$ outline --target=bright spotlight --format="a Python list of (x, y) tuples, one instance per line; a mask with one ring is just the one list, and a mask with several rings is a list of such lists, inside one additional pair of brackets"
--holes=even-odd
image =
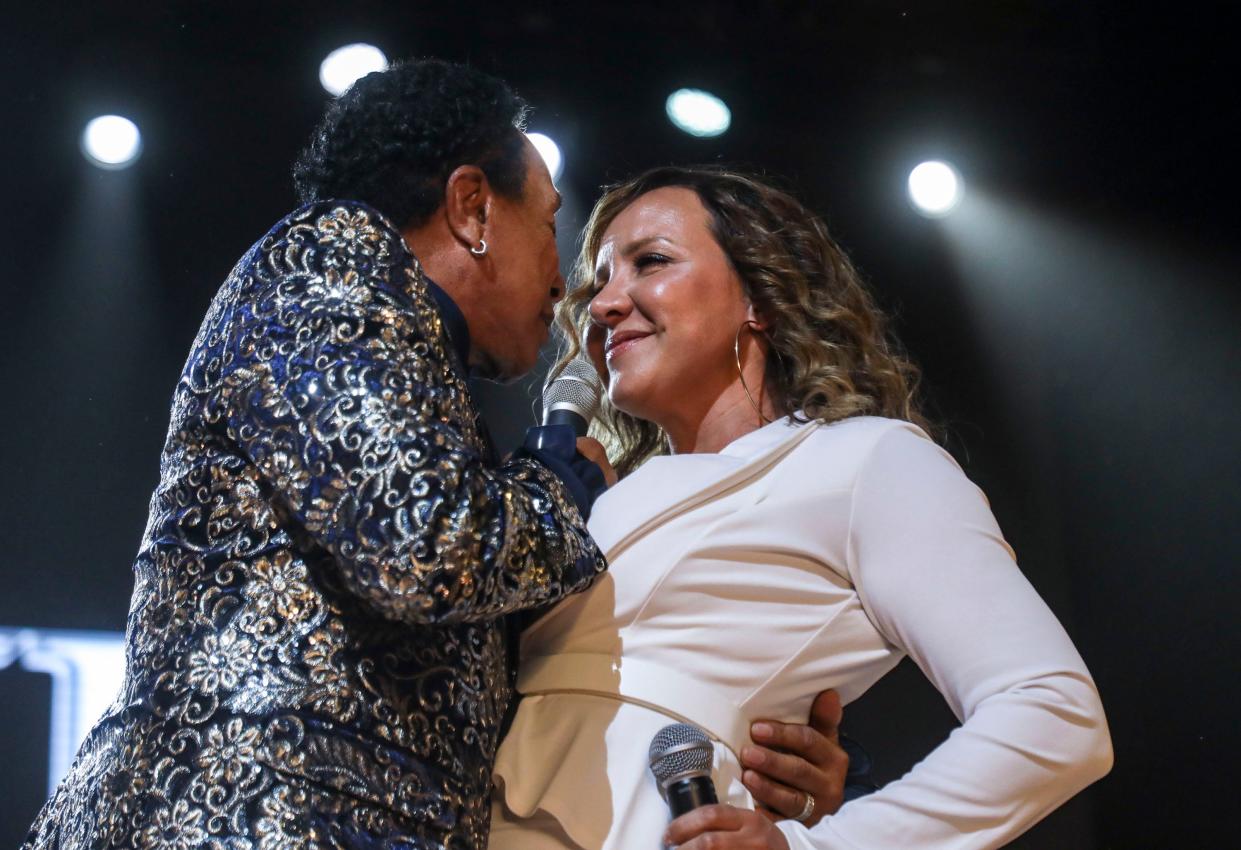
[(528, 133), (527, 137), (543, 159), (554, 182), (558, 179), (562, 171), (563, 161), (561, 151), (555, 142), (545, 134), (539, 133)]
[(129, 119), (116, 115), (107, 115), (93, 118), (86, 126), (81, 139), (82, 151), (89, 161), (102, 169), (117, 170), (131, 166), (141, 153), (141, 136), (137, 126)]
[(941, 161), (928, 161), (920, 164), (911, 171), (908, 180), (908, 189), (911, 200), (920, 213), (929, 217), (939, 217), (947, 214), (960, 202), (962, 181), (956, 170), (950, 165)]
[(679, 89), (671, 94), (666, 100), (666, 111), (669, 118), (676, 127), (689, 134), (700, 137), (713, 137), (722, 134), (729, 128), (731, 121), (731, 113), (726, 104), (719, 98), (705, 91), (694, 89)]
[(388, 66), (388, 60), (382, 51), (376, 47), (361, 42), (341, 47), (331, 52), (321, 63), (319, 78), (324, 88), (334, 96), (338, 96), (348, 89), (356, 80), (372, 72), (385, 70)]

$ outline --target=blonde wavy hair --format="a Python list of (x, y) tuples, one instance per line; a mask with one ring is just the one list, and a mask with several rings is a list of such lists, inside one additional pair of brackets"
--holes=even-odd
[[(659, 167), (606, 189), (592, 211), (585, 229), (569, 295), (558, 305), (556, 321), (563, 337), (560, 358), (552, 370), (552, 377), (581, 352), (592, 322), (587, 308), (594, 294), (594, 269), (604, 233), (617, 216), (642, 195), (663, 187), (681, 187), (695, 192), (709, 214), (713, 236), (731, 262), (757, 312), (769, 324), (765, 334), (769, 345), (764, 386), (779, 412), (800, 421), (819, 420), (825, 424), (864, 414), (907, 420), (931, 431), (916, 402), (918, 371), (888, 335), (886, 319), (841, 248), (831, 238), (824, 223), (794, 197), (754, 177), (736, 171), (707, 167)], [(657, 425), (617, 410), (606, 398), (590, 432), (604, 444), (618, 474), (625, 476), (649, 457), (667, 452), (667, 437)]]

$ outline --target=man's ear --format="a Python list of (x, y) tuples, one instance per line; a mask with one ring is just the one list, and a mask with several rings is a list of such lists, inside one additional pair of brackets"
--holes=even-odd
[(447, 224), (455, 237), (467, 247), (477, 247), (483, 239), (485, 223), (491, 207), (492, 191), (485, 174), (478, 166), (464, 165), (455, 169), (448, 177), (445, 188), (444, 205)]

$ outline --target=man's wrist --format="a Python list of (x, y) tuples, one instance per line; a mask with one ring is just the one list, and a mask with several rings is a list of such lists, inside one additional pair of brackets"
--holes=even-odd
[(576, 435), (568, 425), (546, 425), (529, 428), (521, 447), (515, 452), (516, 456), (526, 455), (539, 461), (561, 480), (577, 505), (584, 518), (588, 519), (594, 502), (607, 488), (602, 470), (594, 463), (576, 451)]

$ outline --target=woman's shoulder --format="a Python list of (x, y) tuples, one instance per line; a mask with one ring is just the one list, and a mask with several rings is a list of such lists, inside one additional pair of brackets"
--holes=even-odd
[(857, 416), (827, 424), (809, 423), (803, 426), (815, 429), (781, 463), (781, 476), (802, 488), (815, 491), (849, 489), (879, 469), (883, 475), (895, 474), (898, 479), (928, 469), (937, 469), (960, 476), (961, 470), (956, 461), (919, 426), (904, 420), (874, 416)]
[(961, 506), (966, 503), (988, 505), (988, 500), (955, 457), (917, 425), (906, 421), (879, 417), (857, 417), (819, 428), (816, 434), (825, 443), (836, 442), (834, 459), (847, 465), (849, 484), (856, 500), (865, 494), (878, 504), (892, 506), (895, 494), (936, 506), (935, 510), (946, 510), (951, 505)]
[(790, 426), (799, 429), (810, 429), (772, 471), (774, 481), (779, 487), (808, 496), (818, 493), (851, 489), (867, 464), (879, 453), (886, 453), (910, 443), (921, 444), (913, 448), (936, 452), (940, 450), (920, 428), (906, 421), (874, 416), (858, 416), (830, 423), (790, 421)]
[(872, 452), (886, 450), (888, 446), (910, 446), (936, 452), (938, 447), (927, 433), (915, 424), (904, 420), (877, 416), (855, 416), (825, 424), (820, 424), (806, 442), (812, 450), (838, 454), (862, 463)]

